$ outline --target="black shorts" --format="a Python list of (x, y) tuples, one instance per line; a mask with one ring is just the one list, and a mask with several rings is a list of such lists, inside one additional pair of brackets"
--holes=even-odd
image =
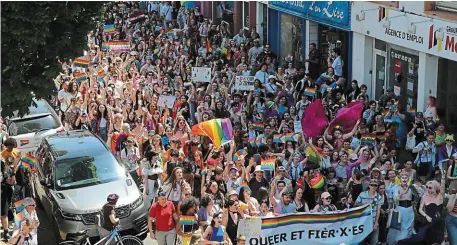
[(2, 186), (1, 189), (1, 200), (0, 204), (1, 208), (1, 216), (7, 216), (9, 211), (9, 209), (12, 199), (13, 190), (11, 186)]

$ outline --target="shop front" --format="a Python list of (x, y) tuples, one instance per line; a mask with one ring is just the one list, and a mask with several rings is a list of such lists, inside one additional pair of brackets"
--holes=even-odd
[(352, 25), (353, 37), (353, 56), (358, 58), (353, 60), (353, 69), (354, 79), (358, 80), (360, 84), (366, 84), (371, 92), (370, 98), (378, 99), (388, 88), (393, 88), (395, 93), (399, 96), (401, 102), (409, 110), (424, 111), (427, 106), (427, 97), (432, 96), (437, 97), (437, 107), (440, 118), (445, 118), (445, 124), (452, 132), (457, 131), (457, 102), (454, 102), (457, 94), (452, 88), (456, 85), (457, 65), (457, 24), (437, 19), (407, 13), (383, 7), (373, 3), (365, 2), (354, 2), (353, 7)]
[(322, 72), (327, 68), (327, 59), (333, 48), (339, 47), (342, 52), (342, 56), (344, 63), (343, 75), (350, 78), (352, 49), (350, 26), (351, 3), (347, 1), (331, 2), (320, 2), (314, 1), (310, 2), (292, 1), (271, 1), (269, 4), (268, 27), (268, 41), (272, 48), (280, 57), (284, 57), (290, 54), (294, 56), (295, 65), (304, 65), (309, 51), (309, 45), (314, 42), (321, 54), (320, 60)]

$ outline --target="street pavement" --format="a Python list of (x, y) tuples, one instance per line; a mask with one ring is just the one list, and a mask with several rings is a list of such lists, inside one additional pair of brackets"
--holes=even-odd
[[(53, 233), (53, 228), (52, 224), (44, 212), (40, 207), (37, 207), (37, 212), (40, 223), (40, 225), (38, 229), (38, 244), (41, 245), (57, 245), (54, 232)], [(152, 240), (147, 234), (145, 234), (140, 237), (143, 241), (143, 244), (148, 245), (157, 245), (157, 244), (156, 240)], [(0, 241), (0, 245), (6, 244), (7, 243), (1, 242)], [(13, 226), (13, 225), (10, 226), (10, 231), (13, 231), (11, 230)], [(95, 242), (91, 243), (95, 245)]]

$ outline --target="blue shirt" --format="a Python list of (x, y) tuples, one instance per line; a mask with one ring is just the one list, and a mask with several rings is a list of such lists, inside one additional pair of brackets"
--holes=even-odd
[(373, 222), (376, 222), (376, 216), (378, 208), (382, 205), (383, 205), (384, 201), (382, 197), (376, 192), (375, 191), (375, 195), (372, 197), (371, 198), (368, 191), (364, 191), (357, 197), (356, 202), (358, 204), (362, 204), (371, 203), (372, 210)]
[(261, 80), (259, 81), (263, 84), (264, 84), (268, 83), (268, 79), (269, 75), (267, 72), (262, 72), (264, 71), (261, 70), (257, 71), (255, 75), (255, 79)]
[(332, 66), (334, 70), (334, 74), (338, 76), (342, 76), (343, 74), (343, 63), (341, 57), (342, 56), (339, 56), (333, 61)]

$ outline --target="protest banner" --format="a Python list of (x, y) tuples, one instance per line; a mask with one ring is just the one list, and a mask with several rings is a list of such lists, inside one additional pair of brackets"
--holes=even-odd
[(234, 88), (236, 90), (240, 90), (253, 91), (254, 89), (254, 85), (255, 77), (253, 76), (236, 76), (236, 78)]
[(207, 83), (211, 82), (211, 68), (203, 67), (192, 67), (191, 74), (191, 81), (196, 82), (203, 82)]
[(172, 109), (176, 100), (176, 97), (174, 96), (160, 95), (159, 99), (157, 103), (158, 106), (161, 107), (166, 107), (170, 109)]
[(302, 213), (283, 215), (270, 218), (262, 218), (261, 232), (257, 234), (258, 228), (251, 227), (257, 224), (255, 220), (249, 220), (242, 225), (241, 230), (245, 230), (246, 244), (251, 245), (259, 245), (263, 244), (272, 245), (300, 245), (304, 244), (323, 245), (356, 244), (360, 244), (373, 230), (373, 220), (371, 206), (368, 204), (345, 211), (321, 213)]
[(258, 217), (247, 217), (244, 219), (240, 219), (239, 223), (238, 224), (238, 235), (243, 235), (246, 237), (257, 237), (261, 234), (262, 224), (262, 218)]

